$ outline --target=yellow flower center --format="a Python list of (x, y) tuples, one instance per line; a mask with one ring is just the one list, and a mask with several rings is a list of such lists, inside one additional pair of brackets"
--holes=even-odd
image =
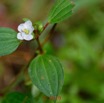
[(29, 30), (25, 29), (22, 31), (25, 32), (27, 34), (29, 34)]

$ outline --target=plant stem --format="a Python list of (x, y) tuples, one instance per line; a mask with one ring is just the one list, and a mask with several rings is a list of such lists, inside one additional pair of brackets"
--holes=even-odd
[(36, 39), (38, 44), (38, 48), (40, 52), (40, 54), (43, 54), (43, 50), (41, 44), (39, 40), (39, 38)]
[(38, 44), (38, 48), (40, 52), (40, 54), (43, 54), (43, 50), (40, 42), (39, 37), (40, 36), (37, 30), (35, 32), (36, 36), (36, 40)]
[(50, 22), (47, 22), (44, 27), (43, 30), (43, 31), (48, 27), (49, 23)]
[(49, 31), (49, 35), (46, 37), (41, 45), (42, 46), (49, 40), (52, 35), (54, 31), (56, 26), (58, 25), (56, 24), (54, 24), (50, 32)]

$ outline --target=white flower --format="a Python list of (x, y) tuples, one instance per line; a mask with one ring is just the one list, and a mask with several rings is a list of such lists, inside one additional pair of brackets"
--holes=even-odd
[(19, 33), (17, 34), (17, 38), (20, 40), (27, 40), (28, 41), (33, 39), (33, 35), (32, 34), (34, 30), (33, 25), (32, 27), (32, 22), (29, 20), (27, 21), (26, 22), (19, 25), (18, 28)]

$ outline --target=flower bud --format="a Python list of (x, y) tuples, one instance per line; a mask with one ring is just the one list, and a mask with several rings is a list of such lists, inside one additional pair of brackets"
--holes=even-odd
[(40, 32), (42, 32), (44, 27), (43, 26), (42, 22), (39, 21), (35, 23), (35, 29), (36, 29)]

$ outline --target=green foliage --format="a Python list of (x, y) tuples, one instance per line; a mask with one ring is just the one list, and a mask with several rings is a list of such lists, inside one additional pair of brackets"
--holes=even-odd
[(39, 103), (43, 103), (42, 99), (40, 99), (36, 102)]
[(25, 22), (29, 20), (28, 18), (23, 18), (24, 23)]
[(31, 98), (26, 95), (22, 93), (17, 92), (13, 92), (8, 94), (4, 97), (4, 98), (2, 102), (3, 103), (32, 103), (31, 99), (29, 99)]
[(34, 26), (36, 30), (38, 30), (40, 32), (44, 31), (43, 30), (43, 25), (41, 21), (37, 21)]
[(2, 28), (1, 26), (0, 31), (0, 56), (2, 56), (10, 54), (16, 50), (20, 43), (20, 42), (17, 38), (17, 32), (16, 32), (13, 30), (9, 28)]
[(34, 59), (31, 63), (29, 67), (29, 74), (31, 79), (33, 83), (34, 84), (38, 87), (37, 88), (41, 89), (39, 90), (41, 91), (46, 95), (49, 97), (54, 96), (54, 97), (58, 96), (59, 93), (62, 88), (64, 80), (63, 68), (62, 67), (58, 59), (54, 57), (49, 55), (43, 54), (44, 55), (40, 55)]
[(49, 15), (49, 18), (48, 19), (50, 23), (57, 23), (62, 21), (66, 19), (72, 15), (72, 10), (74, 6), (74, 3), (68, 0), (57, 0), (55, 5), (53, 7)]

